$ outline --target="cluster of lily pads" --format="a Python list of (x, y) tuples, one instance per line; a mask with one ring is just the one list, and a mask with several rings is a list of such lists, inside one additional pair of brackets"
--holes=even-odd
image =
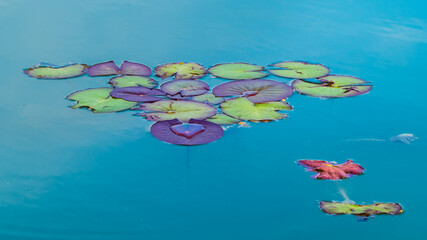
[[(114, 76), (107, 81), (112, 87), (91, 88), (72, 93), (65, 98), (78, 102), (70, 108), (87, 108), (96, 113), (109, 113), (127, 110), (142, 111), (135, 114), (155, 123), (151, 127), (150, 131), (155, 138), (168, 143), (191, 146), (209, 143), (217, 140), (223, 136), (223, 125), (243, 124), (247, 121), (256, 122), (266, 122), (283, 119), (289, 116), (283, 112), (293, 110), (287, 99), (296, 91), (301, 94), (321, 98), (337, 98), (357, 96), (368, 92), (373, 88), (370, 83), (355, 77), (343, 75), (330, 75), (330, 70), (324, 65), (298, 61), (286, 61), (269, 65), (268, 70), (264, 67), (247, 63), (225, 63), (215, 65), (207, 69), (198, 63), (170, 63), (157, 66), (154, 70), (154, 76), (170, 80), (160, 85), (152, 76), (152, 71), (148, 66), (138, 63), (124, 61), (119, 68), (112, 60), (90, 66), (85, 64), (72, 64), (64, 66), (55, 66), (48, 64), (40, 64), (24, 70), (24, 74), (41, 79), (67, 79), (87, 74), (92, 77), (103, 76)], [(402, 209), (398, 203), (384, 203), (372, 205), (359, 205), (348, 203), (326, 202), (321, 201), (320, 208), (330, 214), (351, 214), (361, 216), (369, 216), (379, 214), (400, 214)], [(351, 161), (338, 165), (317, 160), (300, 160), (300, 164), (318, 173), (314, 178), (321, 179), (337, 180), (364, 173), (364, 169)], [(208, 83), (199, 80), (208, 74), (226, 80), (233, 80), (211, 88)], [(264, 79), (269, 74), (293, 80), (289, 83)]]

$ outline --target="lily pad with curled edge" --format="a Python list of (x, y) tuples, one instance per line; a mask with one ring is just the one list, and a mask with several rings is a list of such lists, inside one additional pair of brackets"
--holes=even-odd
[(403, 207), (398, 203), (378, 203), (367, 205), (361, 205), (344, 202), (340, 202), (320, 201), (319, 206), (322, 211), (328, 214), (335, 215), (341, 215), (345, 214), (358, 216), (361, 217), (368, 217), (376, 215), (398, 215), (403, 213)]
[(73, 64), (69, 65), (56, 67), (48, 66), (42, 66), (30, 68), (24, 70), (24, 73), (31, 77), (37, 78), (40, 79), (62, 79), (71, 78), (83, 75), (87, 71), (88, 67), (86, 64)]
[(120, 98), (127, 101), (140, 102), (151, 102), (158, 101), (163, 99), (163, 97), (158, 97), (160, 96), (164, 96), (165, 94), (164, 92), (158, 89), (152, 89), (140, 86), (134, 86), (132, 87), (115, 88), (111, 93), (111, 97), (112, 96), (115, 98)]
[(313, 64), (305, 62), (297, 61), (286, 61), (277, 63), (271, 65), (272, 67), (281, 68), (279, 69), (270, 69), (269, 72), (277, 76), (288, 78), (306, 79), (322, 77), (328, 75), (330, 71), (326, 66), (319, 64)]
[(353, 175), (360, 175), (364, 173), (364, 169), (361, 165), (353, 163), (353, 161), (349, 160), (344, 163), (340, 164), (336, 164), (331, 162), (320, 160), (299, 160), (298, 163), (309, 171), (312, 171), (317, 173), (313, 178), (325, 180), (336, 180), (349, 178)]
[(216, 105), (221, 103), (225, 101), (225, 98), (221, 97), (217, 97), (212, 93), (206, 93), (201, 95), (195, 96), (193, 96), (192, 99), (194, 101), (207, 103), (212, 105)]
[(90, 76), (100, 76), (119, 75), (117, 74), (126, 75), (130, 75), (147, 76), (151, 75), (151, 69), (147, 66), (142, 64), (126, 61), (124, 61), (120, 68), (113, 62), (115, 61), (107, 61), (109, 62), (100, 63), (90, 66), (87, 71)]
[(237, 96), (241, 96), (245, 97), (254, 103), (268, 102), (273, 101), (279, 101), (287, 98), (293, 93), (293, 89), (287, 84), (271, 80), (259, 79), (257, 80), (242, 80), (224, 83), (215, 87), (212, 91), (214, 95), (218, 97)]
[(206, 121), (202, 120), (190, 119), (187, 124), (175, 119), (171, 120), (162, 121), (158, 122), (153, 125), (150, 130), (153, 136), (158, 139), (165, 142), (180, 145), (185, 145), (189, 146), (194, 145), (199, 145), (209, 143), (217, 140), (223, 136), (223, 131), (222, 127), (216, 124)]
[(229, 116), (225, 114), (223, 114), (219, 113), (205, 120), (207, 121), (215, 123), (219, 125), (228, 125), (235, 124), (239, 122), (240, 122), (240, 120)]
[(200, 95), (205, 93), (210, 90), (209, 89), (209, 85), (206, 83), (202, 81), (198, 80), (173, 80), (162, 84), (160, 88), (165, 92), (171, 95), (175, 95), (179, 93), (183, 97)]
[(235, 80), (250, 79), (254, 79), (263, 78), (269, 74), (264, 72), (264, 67), (246, 63), (225, 63), (223, 64), (217, 64), (207, 70), (213, 75), (220, 78)]
[(374, 87), (367, 82), (361, 79), (355, 77), (342, 75), (331, 75), (321, 78), (317, 78), (322, 83), (316, 83), (308, 82), (299, 79), (292, 82), (292, 86), (298, 93), (311, 96), (313, 97), (328, 98), (351, 97), (367, 93)]
[(122, 99), (117, 99), (110, 96), (110, 94), (113, 88), (94, 88), (92, 89), (88, 89), (75, 92), (67, 96), (66, 99), (78, 101), (76, 102), (78, 103), (71, 107), (73, 109), (79, 108), (86, 107), (93, 111), (95, 113), (108, 113), (122, 111), (133, 107), (138, 103), (134, 102), (126, 101)]
[(276, 102), (256, 103), (252, 102), (246, 98), (234, 98), (236, 99), (231, 99), (222, 103), (220, 106), (222, 110), (225, 114), (237, 119), (252, 121), (266, 121), (282, 119), (287, 117), (289, 115), (277, 112), (281, 110), (292, 110), (292, 107), (287, 103), (283, 101)]
[(175, 79), (197, 79), (203, 77), (206, 73), (206, 69), (202, 66), (200, 64), (194, 63), (188, 63), (179, 62), (175, 63), (170, 63), (162, 65), (157, 66), (154, 71), (155, 71), (156, 76), (160, 77), (164, 79), (175, 75)]
[(158, 85), (157, 81), (147, 77), (139, 76), (125, 75), (127, 76), (120, 76), (114, 77), (109, 80), (109, 84), (119, 88), (124, 87), (141, 86), (149, 88), (153, 88), (157, 86)]
[(197, 102), (184, 100), (174, 101), (176, 100), (163, 100), (152, 103), (146, 103), (142, 104), (134, 110), (142, 110), (146, 112), (146, 113), (135, 114), (141, 116), (142, 116), (151, 121), (163, 121), (168, 120), (177, 119), (183, 122), (187, 122), (191, 119), (195, 119), (202, 120), (210, 117), (216, 114), (217, 110), (216, 108), (204, 103)]

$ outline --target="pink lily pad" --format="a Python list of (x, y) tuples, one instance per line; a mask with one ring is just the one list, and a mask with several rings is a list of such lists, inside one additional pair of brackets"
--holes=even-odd
[(364, 173), (364, 169), (361, 165), (353, 163), (353, 161), (349, 160), (344, 163), (340, 164), (335, 164), (327, 161), (317, 160), (299, 160), (298, 162), (301, 166), (306, 167), (308, 171), (318, 172), (313, 178), (325, 180), (336, 180), (349, 178), (353, 175), (360, 175)]
[(99, 63), (94, 65), (90, 67), (87, 71), (90, 76), (100, 76), (119, 75), (117, 74), (126, 75), (130, 75), (147, 76), (151, 75), (151, 70), (148, 66), (141, 64), (132, 62), (124, 61), (120, 68), (112, 61), (107, 61), (109, 62)]
[(115, 88), (111, 93), (111, 96), (115, 98), (120, 98), (127, 101), (140, 102), (153, 102), (158, 101), (163, 99), (163, 97), (159, 97), (157, 96), (162, 96), (166, 94), (162, 91), (158, 89), (152, 89), (144, 87), (138, 86), (134, 86), (132, 87)]

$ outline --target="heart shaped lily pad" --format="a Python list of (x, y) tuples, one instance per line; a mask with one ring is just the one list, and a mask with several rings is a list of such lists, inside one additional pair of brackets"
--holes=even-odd
[(155, 74), (160, 77), (164, 79), (175, 75), (175, 79), (197, 79), (203, 77), (206, 73), (206, 71), (204, 67), (199, 64), (195, 63), (186, 63), (181, 62), (177, 63), (170, 63), (158, 66), (155, 69)]
[(368, 82), (358, 78), (350, 76), (338, 75), (331, 75), (321, 78), (317, 79), (322, 83), (315, 83), (307, 82), (303, 80), (294, 80), (292, 83), (292, 87), (298, 92), (302, 94), (307, 95), (314, 97), (329, 98), (350, 97), (359, 95), (364, 94), (368, 92), (372, 89), (373, 85), (368, 85)]
[(114, 89), (112, 88), (95, 88), (93, 89), (89, 89), (75, 92), (67, 96), (66, 99), (78, 101), (76, 102), (78, 103), (71, 107), (74, 109), (83, 107), (87, 107), (95, 113), (109, 113), (113, 112), (122, 111), (133, 107), (138, 103), (126, 101), (122, 99), (117, 99), (110, 96), (110, 92)]
[(119, 75), (117, 74), (126, 75), (132, 75), (147, 76), (151, 75), (151, 69), (147, 66), (142, 64), (126, 61), (124, 61), (120, 68), (112, 61), (96, 64), (90, 67), (87, 71), (90, 76), (98, 76)]
[(216, 124), (206, 121), (202, 120), (190, 119), (187, 123), (183, 123), (176, 119), (171, 120), (161, 121), (153, 125), (150, 130), (153, 136), (158, 139), (165, 142), (180, 145), (187, 145), (187, 146), (204, 144), (212, 142), (217, 140), (223, 136), (223, 131), (222, 127)]
[(320, 201), (320, 207), (322, 211), (328, 214), (337, 215), (347, 214), (352, 215), (367, 217), (375, 215), (398, 215), (403, 213), (403, 207), (398, 203), (379, 203), (368, 205), (361, 205), (344, 202), (338, 202)]
[(71, 64), (71, 65), (56, 67), (46, 66), (42, 66), (30, 68), (24, 70), (24, 73), (31, 77), (37, 78), (40, 79), (63, 79), (76, 77), (82, 75), (87, 72), (88, 66), (85, 64)]
[(282, 101), (278, 102), (254, 103), (246, 98), (236, 98), (223, 102), (220, 106), (224, 113), (234, 118), (244, 120), (251, 121), (276, 120), (286, 118), (288, 114), (283, 114), (276, 111), (283, 110), (292, 110), (292, 107), (287, 103)]
[(225, 98), (221, 97), (217, 97), (212, 93), (206, 93), (201, 95), (195, 96), (193, 96), (192, 99), (194, 101), (207, 103), (212, 105), (216, 105), (221, 103), (225, 101)]
[(210, 117), (216, 114), (217, 110), (216, 108), (204, 103), (197, 102), (184, 100), (163, 100), (152, 103), (148, 103), (142, 104), (135, 110), (142, 110), (148, 113), (141, 113), (136, 115), (142, 116), (151, 121), (163, 121), (168, 120), (177, 119), (183, 122), (187, 122), (191, 119), (197, 119), (202, 120)]
[(287, 84), (271, 80), (267, 80), (263, 79), (261, 80), (242, 80), (224, 83), (216, 87), (212, 90), (213, 94), (218, 97), (235, 96), (243, 96), (245, 97), (254, 103), (277, 101), (288, 98), (293, 92), (293, 89)]
[(268, 74), (264, 72), (264, 67), (246, 63), (226, 63), (222, 64), (217, 64), (207, 70), (213, 75), (220, 78), (236, 80), (249, 79), (255, 79), (262, 78), (268, 75)]
[(163, 98), (157, 96), (162, 96), (166, 94), (162, 91), (158, 89), (152, 89), (144, 87), (138, 86), (133, 86), (135, 87), (130, 87), (116, 88), (111, 92), (111, 96), (115, 98), (119, 98), (123, 99), (127, 101), (140, 102), (152, 102), (162, 100)]
[(161, 90), (171, 95), (179, 94), (184, 97), (189, 96), (194, 96), (203, 94), (209, 91), (209, 85), (206, 83), (202, 81), (198, 80), (174, 80), (165, 83), (161, 85)]
[(322, 77), (328, 75), (330, 71), (328, 68), (323, 65), (319, 64), (313, 64), (305, 62), (297, 61), (286, 61), (282, 62), (276, 63), (270, 66), (282, 69), (270, 69), (269, 71), (273, 74), (277, 76), (288, 78), (306, 79)]
[(149, 88), (153, 88), (157, 86), (158, 85), (157, 81), (147, 77), (139, 76), (125, 75), (127, 76), (122, 76), (114, 77), (109, 80), (109, 84), (119, 88), (124, 87), (141, 86)]
[(205, 120), (211, 122), (212, 122), (219, 125), (228, 125), (235, 124), (239, 122), (240, 122), (240, 120), (229, 116), (225, 114), (217, 113), (217, 114)]

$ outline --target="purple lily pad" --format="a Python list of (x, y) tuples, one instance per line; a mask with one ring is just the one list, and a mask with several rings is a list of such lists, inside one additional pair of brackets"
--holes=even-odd
[(124, 61), (120, 68), (113, 62), (115, 61), (107, 61), (109, 62), (99, 63), (94, 65), (90, 67), (87, 71), (90, 76), (100, 76), (119, 75), (117, 74), (126, 75), (130, 75), (147, 76), (151, 75), (151, 70), (148, 66), (141, 64), (132, 62)]
[(209, 143), (217, 140), (223, 136), (223, 131), (222, 127), (214, 123), (202, 120), (190, 119), (188, 123), (183, 123), (177, 119), (162, 121), (158, 122), (151, 127), (151, 132), (154, 137), (164, 142), (180, 145), (185, 145), (189, 146), (194, 145), (199, 145)]
[(237, 96), (241, 96), (245, 97), (254, 103), (260, 103), (264, 102), (277, 101), (288, 98), (293, 92), (293, 89), (287, 84), (271, 80), (259, 79), (257, 80), (241, 80), (230, 82), (225, 83), (220, 85), (216, 87), (212, 90), (213, 94), (218, 97)]
[(209, 85), (206, 83), (202, 81), (198, 80), (174, 80), (165, 83), (161, 85), (161, 89), (165, 92), (171, 95), (175, 95), (179, 93), (180, 95), (184, 97), (189, 96), (195, 96), (203, 94), (209, 91)]
[(166, 94), (162, 91), (158, 89), (152, 89), (144, 87), (138, 86), (132, 86), (134, 87), (129, 87), (117, 88), (112, 91), (111, 92), (111, 96), (115, 98), (120, 98), (124, 100), (136, 102), (154, 102), (163, 99), (162, 97), (158, 97), (158, 96), (162, 96)]

